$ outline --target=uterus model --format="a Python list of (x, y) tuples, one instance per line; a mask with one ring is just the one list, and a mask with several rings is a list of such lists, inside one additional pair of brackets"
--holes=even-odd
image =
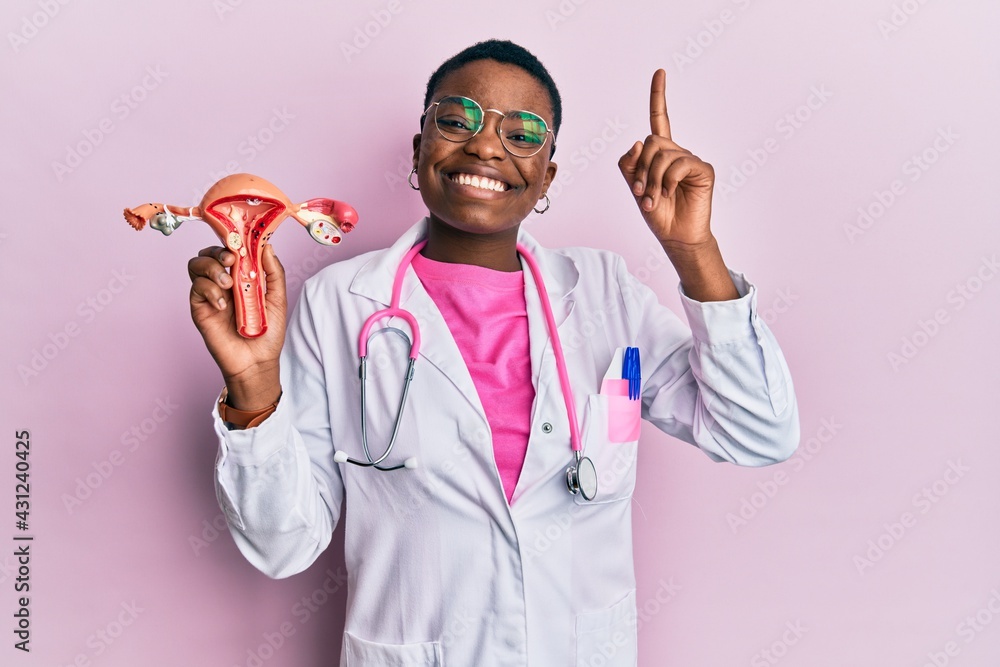
[(156, 203), (147, 203), (123, 210), (126, 221), (136, 230), (142, 230), (147, 225), (169, 237), (184, 221), (201, 220), (209, 224), (228, 250), (236, 256), (236, 262), (228, 269), (233, 281), (233, 300), (238, 333), (247, 338), (259, 337), (267, 331), (264, 285), (262, 278), (261, 261), (264, 246), (280, 223), (290, 216), (304, 226), (313, 240), (324, 245), (338, 245), (343, 235), (354, 229), (358, 219), (357, 211), (346, 203), (326, 198), (311, 199), (296, 205), (273, 184), (260, 177), (244, 173), (230, 175), (218, 181), (206, 192), (199, 205), (194, 207), (181, 207)]

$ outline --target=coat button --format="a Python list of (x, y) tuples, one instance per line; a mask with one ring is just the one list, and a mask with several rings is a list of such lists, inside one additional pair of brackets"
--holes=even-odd
[(547, 434), (552, 432), (553, 428), (552, 424), (548, 422), (544, 422), (541, 427), (543, 432)]

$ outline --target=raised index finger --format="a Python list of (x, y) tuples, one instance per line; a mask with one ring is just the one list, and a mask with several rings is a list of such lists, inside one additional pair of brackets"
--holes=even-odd
[(666, 102), (665, 91), (665, 72), (662, 68), (654, 72), (651, 85), (650, 98), (650, 125), (652, 134), (672, 139)]

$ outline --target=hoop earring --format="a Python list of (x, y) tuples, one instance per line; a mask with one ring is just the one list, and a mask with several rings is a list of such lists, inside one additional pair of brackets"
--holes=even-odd
[(549, 198), (547, 194), (543, 194), (545, 201), (545, 207), (541, 210), (536, 209), (538, 208), (533, 208), (534, 212), (540, 215), (545, 213), (549, 208), (551, 203)]
[(408, 183), (411, 188), (416, 191), (419, 191), (419, 186), (414, 186), (412, 181), (412, 177), (416, 172), (416, 167), (414, 167), (409, 174), (407, 180)]

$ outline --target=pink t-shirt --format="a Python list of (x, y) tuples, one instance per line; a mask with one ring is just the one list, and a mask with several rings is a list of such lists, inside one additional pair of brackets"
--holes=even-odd
[(411, 263), (418, 277), (442, 314), (469, 370), (491, 429), (496, 466), (509, 504), (512, 497), (526, 454), (534, 392), (531, 375), (527, 316), (522, 272), (505, 272), (477, 266), (439, 262), (417, 254)]

